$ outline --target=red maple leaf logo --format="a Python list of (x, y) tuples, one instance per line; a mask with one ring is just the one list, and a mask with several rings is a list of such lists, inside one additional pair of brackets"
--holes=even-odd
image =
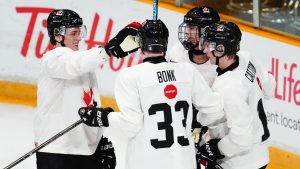
[(93, 107), (94, 106), (93, 101), (93, 89), (91, 88), (88, 90), (84, 90), (83, 93), (83, 98), (82, 98), (85, 103), (86, 106), (89, 107)]

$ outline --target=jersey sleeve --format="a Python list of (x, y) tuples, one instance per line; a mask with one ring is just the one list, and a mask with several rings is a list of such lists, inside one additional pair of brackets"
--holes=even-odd
[(263, 95), (265, 99), (270, 99), (274, 97), (275, 90), (276, 86), (276, 82), (273, 76), (267, 72), (267, 71), (260, 63), (259, 65), (256, 61), (257, 72), (257, 76), (261, 84), (262, 92), (263, 90)]
[(249, 106), (246, 101), (245, 95), (241, 88), (231, 86), (230, 88), (222, 88), (224, 89), (221, 93), (224, 98), (224, 110), (226, 115), (228, 131), (228, 134), (224, 137), (221, 140), (218, 144), (219, 149), (225, 156), (230, 157), (240, 154), (250, 149), (252, 145), (254, 137), (252, 132), (253, 130), (253, 124), (254, 116)]
[(276, 86), (276, 82), (273, 76), (269, 73), (268, 72), (262, 64), (253, 57), (251, 57), (249, 53), (244, 51), (240, 53), (242, 54), (240, 55), (244, 56), (248, 56), (251, 62), (255, 65), (257, 78), (259, 84), (263, 93), (263, 97), (266, 99), (270, 99), (274, 97), (275, 90)]
[(49, 54), (46, 54), (44, 59), (42, 63), (42, 65), (45, 70), (50, 76), (54, 78), (67, 79), (71, 79), (80, 76), (85, 73), (90, 72), (94, 70), (106, 61), (109, 57), (105, 51), (104, 48), (101, 48), (95, 47), (85, 51), (74, 51), (68, 48), (64, 47), (61, 47), (54, 50), (55, 51), (50, 51)]
[(110, 127), (118, 130), (122, 130), (124, 134), (128, 136), (129, 137), (133, 137), (139, 132), (143, 125), (143, 114), (141, 109), (139, 93), (134, 74), (131, 73), (125, 69), (123, 69), (118, 76), (115, 83), (115, 96), (120, 112), (118, 113), (110, 113), (109, 116), (109, 123)]
[(193, 80), (194, 82), (192, 88), (192, 101), (195, 108), (199, 110), (197, 117), (198, 122), (204, 126), (210, 125), (223, 118), (224, 117), (223, 104), (223, 100), (219, 94), (215, 92), (212, 92), (212, 91), (206, 82), (201, 74), (194, 68), (194, 76)]

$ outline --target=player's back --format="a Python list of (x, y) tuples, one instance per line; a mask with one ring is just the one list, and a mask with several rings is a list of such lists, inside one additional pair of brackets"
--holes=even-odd
[[(192, 65), (185, 63), (171, 63), (165, 62), (157, 64), (149, 63), (148, 62), (129, 68), (126, 72), (127, 76), (133, 76), (139, 95), (139, 99), (143, 115), (143, 126), (136, 136), (131, 138), (128, 145), (128, 156), (130, 156), (127, 162), (130, 169), (164, 169), (168, 168), (177, 169), (194, 169), (196, 163), (193, 142), (191, 138), (192, 106), (192, 96), (193, 82), (196, 70)], [(202, 77), (203, 83), (205, 83), (204, 79)], [(201, 76), (199, 73), (197, 76)]]

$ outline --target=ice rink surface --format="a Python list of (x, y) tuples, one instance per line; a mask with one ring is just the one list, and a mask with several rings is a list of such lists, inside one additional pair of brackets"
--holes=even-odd
[[(5, 167), (25, 154), (34, 149), (33, 120), (35, 108), (17, 105), (4, 104), (0, 104), (0, 165), (0, 169)], [(109, 137), (113, 143), (115, 148), (115, 152), (117, 157), (117, 164), (116, 169), (124, 169), (125, 161), (125, 156), (127, 140), (125, 136), (120, 132), (116, 131), (112, 132), (113, 131), (105, 131), (105, 136)], [(36, 169), (35, 154), (16, 165), (13, 169)]]

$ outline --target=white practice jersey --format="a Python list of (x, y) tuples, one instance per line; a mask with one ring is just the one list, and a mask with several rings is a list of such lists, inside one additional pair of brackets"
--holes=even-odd
[(121, 113), (109, 113), (109, 120), (110, 127), (123, 130), (129, 138), (126, 158), (126, 169), (196, 169), (195, 149), (193, 141), (191, 137), (192, 107), (193, 103), (202, 115), (201, 123), (209, 124), (219, 119), (224, 116), (222, 98), (217, 94), (212, 92), (202, 76), (194, 67), (187, 63), (178, 63), (162, 62), (157, 64), (146, 62), (122, 70), (116, 80), (115, 89), (115, 95), (118, 106)]
[(213, 138), (217, 137), (222, 138), (218, 145), (220, 151), (226, 156), (221, 162), (221, 166), (225, 169), (256, 169), (268, 164), (269, 160), (268, 143), (269, 133), (266, 116), (263, 107), (263, 95), (262, 87), (266, 87), (264, 91), (265, 95), (269, 95), (271, 97), (275, 85), (273, 77), (268, 75), (267, 71), (263, 72), (262, 66), (258, 64), (251, 58), (249, 54), (242, 52), (238, 53), (239, 59), (239, 66), (232, 71), (228, 71), (216, 78), (212, 88), (212, 90), (222, 94), (224, 98), (224, 109), (227, 121), (226, 124), (221, 124), (214, 130), (209, 130)]
[[(34, 125), (35, 142), (39, 145), (48, 139), (80, 119), (78, 113), (79, 107), (93, 106), (95, 101), (100, 106), (100, 98), (97, 81), (95, 75), (94, 70), (107, 60), (108, 57), (104, 50), (100, 48), (93, 48), (87, 51), (74, 51), (65, 47), (59, 47), (47, 52), (43, 57), (42, 64), (42, 70), (38, 80), (37, 107), (37, 111), (35, 112)], [(88, 127), (87, 125), (81, 124), (42, 149), (39, 151), (43, 152), (69, 154), (90, 155), (94, 153), (99, 142), (103, 132), (101, 128), (93, 127)]]
[(210, 86), (212, 86), (213, 83), (215, 78), (217, 75), (216, 70), (217, 66), (212, 64), (211, 64), (209, 60), (202, 64), (197, 64), (191, 61), (191, 60), (189, 56), (188, 50), (185, 49), (181, 43), (177, 43), (170, 51), (170, 54), (166, 56), (166, 58), (168, 61), (177, 62), (184, 62), (192, 64), (202, 75), (209, 85)]

